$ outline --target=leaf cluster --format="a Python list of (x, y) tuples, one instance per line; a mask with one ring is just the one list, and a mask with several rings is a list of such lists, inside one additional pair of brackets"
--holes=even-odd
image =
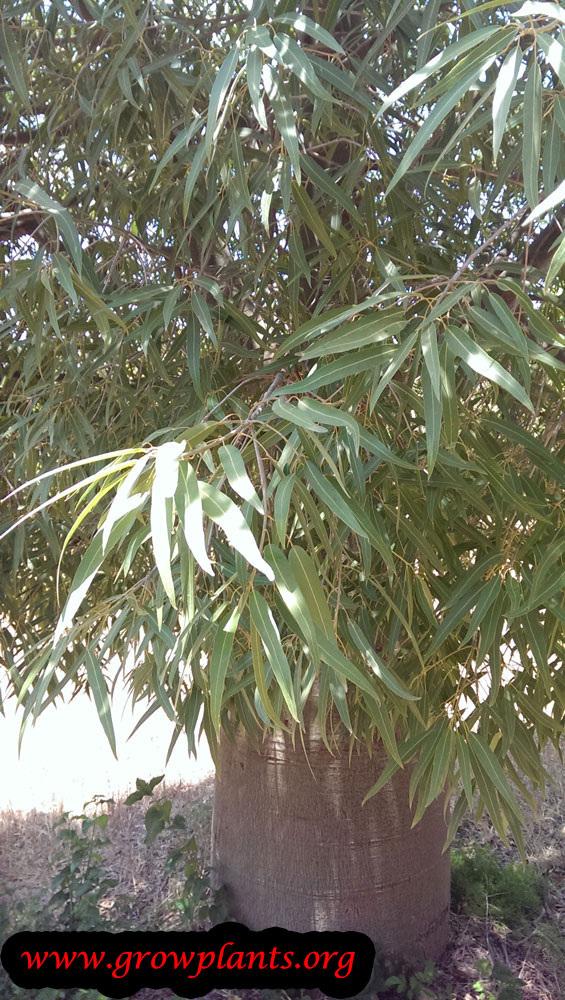
[(9, 691), (24, 706), (22, 728), (68, 689), (89, 691), (115, 753), (109, 687), (124, 673), (135, 701), (148, 699), (144, 720), (161, 707), (173, 722), (172, 748), (183, 731), (192, 752), (202, 728), (214, 750), (219, 733), (241, 725), (253, 740), (272, 728), (301, 728), (305, 704), (314, 700), (328, 749), (334, 714), (356, 750), (382, 739), (391, 762), (369, 794), (375, 794), (396, 768), (414, 762), (411, 791), (416, 821), (437, 795), (460, 787), (451, 833), (467, 807), (488, 810), (502, 836), (509, 826), (519, 843), (522, 815), (512, 788), (545, 783), (538, 749), (562, 734), (565, 688), (563, 681), (563, 384), (565, 336), (561, 207), (565, 193), (564, 17), (559, 5), (546, 2), (455, 8), (430, 2), (289, 4), (286, 0), (256, 0), (251, 6), (117, 1), (110, 4), (24, 1), (13, 11), (1, 3), (3, 193), (0, 454), (6, 484), (0, 550), (4, 615), (0, 637)]

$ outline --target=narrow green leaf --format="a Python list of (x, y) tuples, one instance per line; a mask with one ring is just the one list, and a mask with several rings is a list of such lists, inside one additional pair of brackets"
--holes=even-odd
[(299, 400), (298, 405), (299, 410), (308, 414), (314, 420), (327, 425), (336, 427), (341, 426), (346, 428), (352, 439), (355, 449), (358, 450), (360, 446), (360, 426), (355, 418), (350, 414), (337, 407), (331, 405), (308, 397), (307, 399)]
[(353, 663), (342, 654), (334, 640), (327, 639), (320, 631), (317, 635), (321, 659), (339, 674), (370, 696), (372, 700), (378, 701), (378, 693), (376, 687), (357, 665)]
[(523, 225), (525, 226), (554, 208), (565, 200), (565, 179), (558, 186), (549, 196), (542, 200), (526, 219)]
[(457, 731), (455, 735), (457, 754), (459, 765), (461, 779), (463, 786), (469, 809), (472, 810), (474, 801), (473, 793), (471, 763), (469, 751), (465, 736), (461, 731)]
[(307, 552), (298, 545), (294, 545), (290, 551), (288, 559), (290, 568), (307, 603), (314, 625), (329, 639), (334, 640), (334, 631), (331, 613), (314, 562)]
[(9, 33), (4, 16), (0, 17), (0, 55), (4, 63), (8, 78), (14, 89), (18, 97), (26, 109), (31, 110), (31, 106), (30, 97), (26, 81), (24, 66), (20, 59), (19, 53), (13, 37), (9, 37)]
[(305, 467), (306, 477), (318, 499), (327, 505), (330, 510), (354, 532), (361, 537), (368, 538), (369, 536), (349, 508), (346, 500), (312, 462), (307, 462)]
[(217, 73), (211, 91), (208, 109), (207, 126), (205, 139), (206, 155), (210, 161), (220, 109), (226, 96), (229, 87), (231, 83), (240, 52), (237, 41), (232, 46)]
[[(130, 507), (131, 492), (135, 484), (142, 473), (150, 457), (148, 453), (136, 460), (134, 464), (119, 487), (113, 500), (103, 525), (102, 536), (103, 551), (105, 550), (110, 533), (117, 520), (125, 514)], [(139, 495), (137, 495), (135, 505), (139, 506)]]
[(541, 71), (534, 54), (533, 61), (529, 69), (524, 96), (522, 154), (522, 160), (525, 195), (532, 210), (539, 202), (539, 191), (538, 180), (540, 153), (542, 116)]
[(399, 697), (405, 700), (414, 701), (420, 700), (419, 696), (411, 694), (402, 683), (382, 661), (358, 625), (348, 618), (348, 630), (355, 645), (375, 674), (387, 688)]
[(261, 647), (261, 637), (253, 619), (251, 617), (250, 626), (250, 641), (253, 661), (254, 675), (258, 693), (263, 707), (269, 718), (274, 724), (283, 730), (287, 731), (287, 728), (275, 710), (269, 697), (266, 677), (265, 673)]
[(186, 323), (186, 344), (187, 362), (190, 376), (194, 386), (195, 391), (199, 399), (203, 399), (204, 395), (201, 381), (200, 370), (201, 326), (197, 318), (191, 308), (187, 316)]
[(296, 721), (300, 721), (295, 699), (291, 670), (282, 646), (278, 630), (271, 612), (265, 598), (256, 590), (251, 592), (249, 604), (252, 619), (259, 633), (261, 640), (275, 677), (282, 692), (285, 703), (292, 716)]
[[(553, 255), (545, 280), (546, 287), (550, 288), (552, 284), (565, 264), (565, 235), (563, 235), (559, 244)], [(565, 188), (564, 186), (563, 198), (565, 199)]]
[(540, 31), (536, 36), (536, 40), (540, 46), (544, 54), (546, 60), (558, 76), (562, 84), (565, 86), (565, 50), (563, 32), (559, 38), (555, 38), (550, 34), (546, 35)]
[(501, 590), (501, 577), (497, 575), (490, 580), (485, 582), (479, 590), (477, 594), (476, 605), (473, 611), (466, 634), (461, 641), (461, 645), (466, 645), (478, 628), (491, 607), (495, 602)]
[(565, 12), (559, 3), (547, 2), (543, 0), (526, 0), (518, 11), (515, 12), (513, 16), (521, 18), (533, 18), (544, 17), (550, 20), (556, 20), (565, 25)]
[(78, 231), (73, 220), (67, 210), (43, 191), (37, 184), (26, 181), (20, 181), (15, 186), (16, 190), (28, 201), (38, 206), (52, 216), (63, 239), (67, 250), (71, 256), (77, 272), (80, 276), (82, 269), (82, 251)]
[(378, 400), (396, 373), (402, 366), (411, 352), (417, 340), (417, 331), (408, 336), (405, 340), (396, 350), (388, 366), (377, 384), (372, 390), (369, 405), (371, 412), (374, 408)]
[(496, 315), (498, 321), (499, 327), (502, 326), (518, 352), (528, 360), (529, 352), (528, 342), (521, 328), (517, 322), (512, 312), (502, 298), (496, 294), (487, 293), (488, 302), (492, 312)]
[(304, 379), (281, 388), (279, 395), (306, 393), (336, 382), (342, 383), (346, 377), (378, 368), (389, 360), (395, 349), (392, 345), (374, 345), (356, 352), (350, 356), (341, 357), (330, 363), (319, 367)]
[(210, 339), (215, 347), (219, 346), (211, 314), (207, 303), (204, 297), (199, 293), (193, 292), (191, 299), (191, 305), (195, 315), (198, 319), (207, 335)]
[[(102, 530), (99, 529), (90, 543), (75, 573), (65, 604), (54, 633), (52, 644), (54, 650), (60, 639), (71, 626), (75, 615), (87, 594), (91, 584), (104, 559), (115, 545), (127, 534), (137, 515), (138, 506), (135, 506), (126, 513), (114, 524), (104, 554), (102, 548)], [(142, 494), (138, 501), (139, 505), (145, 502), (145, 498)]]
[(174, 139), (159, 162), (148, 192), (152, 191), (164, 167), (182, 150), (186, 148), (198, 129), (202, 127), (202, 120), (199, 115), (188, 127), (182, 130), (178, 136)]
[(227, 620), (223, 626), (219, 626), (215, 634), (213, 649), (210, 657), (208, 670), (210, 681), (210, 715), (216, 731), (219, 736), (221, 710), (227, 672), (230, 664), (235, 634), (239, 618), (239, 611), (228, 614)]
[(263, 514), (263, 506), (247, 473), (244, 460), (238, 449), (231, 445), (220, 446), (218, 454), (229, 483), (233, 490), (245, 500), (249, 501), (258, 512)]
[(395, 103), (399, 101), (412, 90), (421, 86), (431, 76), (445, 65), (459, 58), (470, 49), (475, 49), (484, 39), (491, 40), (495, 29), (490, 25), (462, 37), (454, 43), (447, 46), (442, 52), (435, 56), (392, 91), (380, 107), (378, 113), (378, 118)]
[(461, 357), (467, 365), (480, 375), (494, 382), (507, 391), (523, 405), (533, 413), (534, 409), (532, 403), (524, 390), (516, 380), (492, 358), (461, 329), (454, 327), (448, 327), (445, 336), (455, 356)]
[(372, 720), (376, 723), (377, 732), (391, 760), (402, 767), (402, 759), (399, 752), (395, 734), (395, 728), (389, 713), (384, 705), (378, 704), (376, 700), (370, 700), (367, 707)]
[(530, 590), (529, 603), (532, 607), (538, 606), (541, 602), (541, 596), (546, 591), (547, 583), (553, 584), (556, 577), (555, 563), (560, 560), (565, 549), (565, 539), (556, 539), (554, 544), (547, 549), (540, 560), (535, 572)]
[(291, 496), (295, 480), (295, 473), (282, 478), (276, 490), (274, 502), (274, 514), (276, 531), (280, 544), (284, 547), (286, 544), (286, 529), (289, 511)]
[(446, 840), (442, 849), (442, 853), (448, 850), (456, 835), (459, 829), (467, 808), (466, 796), (463, 791), (458, 798), (450, 816), (446, 838)]
[(439, 648), (446, 638), (454, 632), (463, 620), (471, 608), (476, 602), (476, 593), (467, 591), (450, 610), (448, 610), (438, 628), (426, 655), (426, 659), (429, 659), (438, 648)]
[(106, 683), (99, 663), (95, 654), (88, 647), (85, 652), (85, 660), (88, 683), (93, 696), (99, 719), (106, 735), (114, 756), (117, 760), (116, 741)]
[(278, 591), (286, 607), (297, 624), (304, 639), (311, 650), (315, 652), (316, 643), (312, 620), (308, 605), (289, 562), (282, 551), (275, 546), (269, 545), (265, 551), (265, 555), (273, 569), (275, 574), (275, 583)]
[(179, 460), (185, 448), (186, 441), (179, 442), (168, 442), (158, 447), (155, 462), (155, 476), (151, 494), (151, 512), (150, 519), (152, 543), (157, 568), (166, 593), (172, 605), (176, 608), (174, 587), (171, 569), (171, 539), (173, 506), (172, 499), (176, 493), (179, 471)]
[(345, 54), (343, 48), (329, 32), (319, 24), (305, 14), (285, 13), (273, 17), (274, 23), (288, 24), (295, 28), (295, 30), (307, 33), (327, 47), (341, 54)]
[(291, 189), (302, 220), (306, 224), (333, 256), (337, 255), (329, 232), (315, 206), (306, 191), (300, 184), (293, 180), (291, 183)]
[(271, 102), (275, 117), (276, 124), (284, 143), (292, 165), (296, 182), (300, 185), (301, 178), (299, 145), (298, 138), (292, 105), (280, 83), (280, 79), (267, 62), (262, 67), (262, 76), (266, 92)]
[(273, 41), (280, 61), (283, 66), (291, 69), (302, 83), (316, 96), (324, 100), (332, 101), (332, 95), (320, 82), (307, 55), (293, 39), (287, 35), (274, 34)]
[(440, 367), (436, 328), (434, 324), (431, 324), (424, 328), (421, 334), (421, 340), (422, 352), (425, 364), (429, 374), (433, 391), (439, 401), (441, 398), (441, 388)]
[(508, 52), (503, 62), (498, 75), (493, 100), (492, 112), (493, 120), (493, 162), (497, 160), (504, 132), (512, 98), (515, 88), (522, 60), (522, 48), (518, 44)]
[(190, 551), (203, 570), (210, 575), (214, 575), (214, 570), (206, 551), (203, 523), (203, 512), (198, 483), (194, 471), (188, 462), (179, 463), (179, 477), (177, 489), (175, 496), (175, 505), (178, 510), (184, 535)]
[(314, 182), (317, 187), (338, 204), (348, 213), (350, 217), (361, 223), (362, 219), (360, 214), (353, 200), (331, 176), (328, 172), (321, 167), (313, 158), (305, 154), (300, 154), (300, 163), (308, 177)]
[(273, 581), (274, 575), (271, 568), (262, 557), (254, 537), (241, 511), (228, 497), (215, 487), (199, 480), (199, 488), (204, 512), (222, 528), (230, 544), (236, 551), (240, 552), (249, 563), (266, 575), (268, 580)]
[(274, 413), (283, 419), (288, 420), (297, 427), (302, 427), (315, 433), (323, 433), (326, 429), (315, 421), (305, 410), (286, 402), (282, 399), (276, 399), (273, 404), (272, 408)]
[(346, 325), (328, 334), (311, 347), (301, 353), (302, 359), (310, 359), (333, 353), (353, 352), (357, 349), (371, 344), (375, 344), (396, 335), (406, 326), (406, 322), (400, 310), (389, 309)]
[(310, 53), (310, 58), (319, 76), (325, 80), (341, 94), (346, 95), (356, 106), (362, 108), (372, 116), (376, 113), (376, 105), (363, 88), (359, 87), (355, 77), (350, 71), (342, 69), (332, 62)]
[(431, 476), (436, 463), (439, 448), (442, 413), (442, 401), (435, 393), (428, 368), (425, 366), (422, 371), (422, 385), (424, 401), (424, 413), (426, 433), (427, 461), (428, 474)]
[(393, 190), (401, 179), (407, 172), (415, 160), (420, 154), (438, 127), (479, 77), (487, 71), (495, 60), (498, 53), (494, 52), (478, 64), (476, 57), (470, 60), (472, 67), (438, 102), (418, 130), (417, 134), (408, 147), (387, 188), (387, 196)]
[(183, 197), (183, 221), (186, 221), (193, 191), (203, 166), (206, 156), (206, 144), (205, 139), (202, 139), (195, 152), (190, 169), (186, 178)]
[(416, 70), (420, 70), (427, 62), (431, 46), (432, 46), (434, 37), (434, 31), (438, 26), (438, 17), (441, 5), (441, 0), (430, 0), (423, 9), (422, 24), (422, 31), (418, 39), (416, 65)]
[(448, 728), (442, 732), (434, 751), (432, 768), (431, 768), (429, 788), (424, 803), (425, 809), (445, 791), (446, 782), (454, 748), (454, 733)]
[(172, 499), (160, 493), (158, 489), (153, 489), (152, 493), (150, 521), (152, 544), (155, 561), (162, 584), (172, 606), (176, 607), (175, 592), (171, 569), (171, 543), (172, 521)]
[(497, 790), (502, 796), (511, 810), (515, 813), (519, 820), (523, 823), (523, 815), (497, 757), (479, 734), (470, 731), (468, 735), (468, 742), (471, 755), (478, 763)]
[(297, 346), (333, 329), (342, 322), (356, 315), (377, 304), (381, 300), (382, 287), (362, 302), (351, 306), (339, 307), (326, 313), (322, 317), (316, 316), (304, 323), (292, 334), (284, 339), (283, 343), (275, 352), (273, 356), (276, 359), (287, 354)]
[(69, 265), (65, 257), (60, 254), (54, 254), (52, 260), (54, 273), (57, 278), (71, 299), (74, 305), (78, 306), (78, 299), (73, 282), (72, 273)]
[(263, 100), (260, 89), (260, 85), (263, 61), (261, 54), (258, 48), (252, 46), (248, 53), (246, 63), (246, 74), (249, 94), (256, 120), (262, 129), (267, 130), (267, 120)]
[(254, 208), (249, 193), (245, 165), (243, 155), (243, 149), (237, 128), (234, 128), (232, 134), (232, 146), (234, 162), (235, 176), (235, 180), (238, 190), (249, 213), (253, 216)]

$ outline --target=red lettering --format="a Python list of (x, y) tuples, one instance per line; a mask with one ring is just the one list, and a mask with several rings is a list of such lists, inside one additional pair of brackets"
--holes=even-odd
[(222, 945), (219, 955), (217, 967), (219, 969), (225, 968), (225, 965), (222, 965), (222, 961), (224, 950), (230, 945), (234, 945), (236, 942), (230, 941)]
[(37, 951), (32, 960), (30, 952), (22, 952), (21, 957), (27, 956), (28, 962), (28, 969), (36, 965), (39, 969), (43, 963), (47, 960), (49, 953), (45, 951), (42, 959), (39, 955)]
[(181, 966), (185, 971), (188, 966), (195, 956), (195, 952), (191, 952), (189, 957), (187, 959), (187, 953), (183, 951), (179, 957), (175, 952), (169, 952), (167, 955), (167, 959), (172, 957), (173, 963), (175, 970)]
[(251, 969), (257, 957), (259, 958), (259, 966), (262, 970), (268, 968), (268, 965), (263, 963), (265, 963), (265, 952), (249, 952), (245, 957), (249, 960), (248, 967)]
[(275, 946), (270, 953), (271, 957), (269, 965), (270, 969), (275, 969), (279, 968), (278, 964), (275, 964), (275, 958), (277, 954), (281, 954)]
[[(199, 961), (198, 966), (196, 973), (192, 974), (187, 978), (197, 978), (203, 970), (210, 967), (213, 963), (215, 959), (215, 952), (198, 952), (199, 957)], [(207, 964), (204, 964), (206, 959), (209, 957), (209, 960)]]
[(329, 952), (321, 953), (321, 958), (323, 955), (324, 960), (323, 965), (323, 969), (326, 969), (331, 958), (338, 955), (338, 952), (334, 952), (330, 953)]
[[(318, 965), (320, 957), (319, 953), (315, 952), (310, 952), (305, 956), (303, 964), (305, 968), (309, 970), (314, 968)], [(312, 955), (315, 959), (314, 964), (309, 964), (308, 961)]]
[(245, 969), (245, 957), (243, 952), (233, 952), (229, 957), (226, 964), (226, 968), (230, 969), (230, 970), (235, 968), (241, 971)]

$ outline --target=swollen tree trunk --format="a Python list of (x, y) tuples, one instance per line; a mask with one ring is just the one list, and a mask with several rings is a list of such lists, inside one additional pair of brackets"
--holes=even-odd
[(362, 799), (384, 767), (386, 758), (381, 745), (377, 743), (371, 759), (365, 749), (350, 758), (345, 738), (331, 756), (322, 742), (318, 726), (311, 722), (304, 735), (305, 753), (298, 733), (294, 750), (289, 736), (281, 732), (267, 737), (258, 751), (239, 730), (235, 747), (224, 734), (220, 744), (220, 774), (216, 779), (212, 838), (213, 862), (218, 878), (227, 889), (233, 918), (256, 930), (276, 925), (302, 932), (313, 930), (353, 930), (367, 933), (388, 957), (419, 961), (438, 958), (447, 943), (450, 878), (449, 852), (441, 853), (447, 832), (441, 799), (432, 804), (414, 829), (408, 802), (409, 768), (400, 771), (384, 789), (362, 806)]

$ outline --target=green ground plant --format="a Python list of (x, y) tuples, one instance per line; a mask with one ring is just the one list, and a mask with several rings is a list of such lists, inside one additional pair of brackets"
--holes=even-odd
[(546, 895), (546, 887), (543, 877), (530, 865), (510, 864), (504, 865), (488, 847), (474, 846), (469, 849), (452, 851), (452, 907), (456, 911), (479, 917), (489, 916), (514, 931), (522, 931), (541, 913)]
[(478, 1000), (523, 1000), (523, 981), (513, 975), (506, 965), (497, 961), (493, 963), (489, 960), (477, 962), (477, 970), (480, 977), (473, 985), (473, 992)]
[[(36, 894), (25, 902), (13, 899), (9, 886), (0, 886), (0, 895), (7, 898), (0, 903), (0, 942), (20, 930), (96, 931), (150, 930), (136, 912), (135, 927), (130, 920), (137, 899), (129, 894), (111, 895), (118, 881), (109, 874), (106, 850), (111, 840), (105, 833), (111, 818), (108, 808), (114, 800), (96, 795), (84, 805), (84, 812), (76, 816), (64, 811), (56, 823), (56, 850), (52, 860), (54, 872), (49, 893)], [(170, 928), (176, 930), (202, 930), (227, 918), (223, 887), (213, 887), (211, 870), (203, 864), (195, 835), (185, 838), (186, 820), (181, 814), (171, 815), (172, 804), (170, 800), (153, 801), (145, 812), (146, 844), (150, 844), (168, 831), (170, 842), (162, 873), (175, 887), (170, 905), (173, 912)], [(41, 1000), (104, 1000), (97, 990), (60, 990), (48, 988), (41, 990)], [(0, 966), (0, 995), (3, 1000), (30, 1000), (30, 991), (14, 985)], [(149, 781), (137, 778), (136, 789), (126, 800), (126, 806), (152, 796), (154, 788), (164, 779), (162, 775)]]

